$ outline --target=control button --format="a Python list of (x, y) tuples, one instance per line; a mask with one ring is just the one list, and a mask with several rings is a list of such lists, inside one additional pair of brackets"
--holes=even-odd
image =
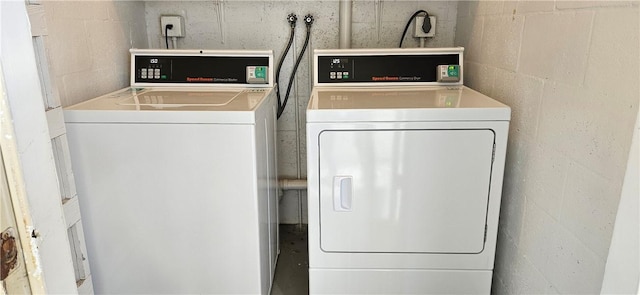
[(161, 75), (161, 79), (167, 79), (167, 76), (165, 75)]
[(343, 79), (348, 79), (349, 77), (349, 72), (343, 72), (343, 76), (342, 74)]
[(154, 75), (160, 75), (160, 69), (155, 69), (154, 71)]
[(336, 79), (336, 72), (330, 72), (330, 79)]
[(160, 75), (156, 75), (155, 74), (154, 79), (160, 79)]
[(342, 79), (342, 72), (337, 72), (336, 78), (338, 79)]

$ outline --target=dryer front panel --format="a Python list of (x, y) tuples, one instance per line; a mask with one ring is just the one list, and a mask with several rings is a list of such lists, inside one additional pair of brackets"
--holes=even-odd
[(495, 135), (491, 129), (470, 129), (432, 130), (398, 129), (392, 130), (330, 130), (321, 132), (319, 136), (320, 216), (320, 248), (325, 252), (381, 253), (481, 253), (484, 248), (485, 235)]

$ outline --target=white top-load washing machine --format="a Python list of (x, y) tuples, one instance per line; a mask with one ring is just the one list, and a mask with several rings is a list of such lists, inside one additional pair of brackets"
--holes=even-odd
[(435, 49), (321, 50), (314, 51), (314, 87), (307, 110), (309, 249), (310, 294), (489, 294), (491, 286), (510, 113), (510, 107), (462, 85), (463, 48)]
[(269, 294), (278, 253), (278, 206), (276, 188), (275, 118), (276, 114), (273, 85), (273, 51), (131, 50), (131, 86), (127, 88), (66, 108), (64, 112), (72, 162), (74, 170), (94, 288), (96, 293), (113, 294)]

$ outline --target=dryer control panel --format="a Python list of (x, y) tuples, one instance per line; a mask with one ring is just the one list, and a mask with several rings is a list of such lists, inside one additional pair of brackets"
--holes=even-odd
[[(381, 84), (396, 83), (431, 84), (461, 84), (462, 71), (460, 66), (463, 62), (462, 57), (462, 48), (431, 48), (427, 49), (382, 49), (378, 50), (364, 49), (322, 50), (316, 50), (314, 55), (315, 71), (315, 84), (335, 85), (371, 83)], [(456, 74), (442, 78), (440, 70), (444, 65), (447, 69), (451, 66), (456, 69)]]
[(171, 51), (159, 52), (138, 50), (132, 53), (132, 60), (131, 79), (132, 85), (185, 84), (226, 84), (241, 85), (270, 84), (272, 56), (265, 54), (246, 55), (209, 51), (199, 51), (189, 52)]

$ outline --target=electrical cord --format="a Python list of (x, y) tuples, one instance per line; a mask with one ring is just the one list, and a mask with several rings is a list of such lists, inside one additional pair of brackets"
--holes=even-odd
[(290, 92), (297, 69), (300, 63), (308, 45), (310, 37), (311, 30), (311, 26), (314, 20), (312, 15), (309, 14), (304, 17), (304, 21), (306, 25), (306, 35), (304, 44), (302, 49), (296, 61), (291, 75), (289, 81), (287, 89), (284, 100), (281, 107), (278, 110), (277, 114), (277, 118), (280, 118), (287, 104)]
[(424, 32), (428, 32), (430, 29), (429, 15), (427, 11), (423, 10), (417, 10), (409, 19), (409, 20), (406, 25), (402, 34), (398, 48), (402, 48), (402, 44), (409, 27), (411, 23), (420, 13), (424, 13), (426, 15), (425, 18), (425, 23), (427, 24), (423, 24), (423, 30), (427, 30)]
[(167, 24), (165, 27), (165, 37), (166, 49), (169, 49), (168, 34), (168, 30), (173, 28), (173, 25), (171, 24)]
[(278, 111), (281, 108), (282, 100), (281, 100), (279, 79), (281, 70), (284, 60), (286, 57), (294, 40), (296, 23), (297, 22), (297, 18), (295, 14), (289, 14), (287, 18), (290, 25), (290, 34), (289, 38), (288, 43), (280, 58), (276, 71), (276, 75), (275, 79), (276, 85), (277, 107)]

